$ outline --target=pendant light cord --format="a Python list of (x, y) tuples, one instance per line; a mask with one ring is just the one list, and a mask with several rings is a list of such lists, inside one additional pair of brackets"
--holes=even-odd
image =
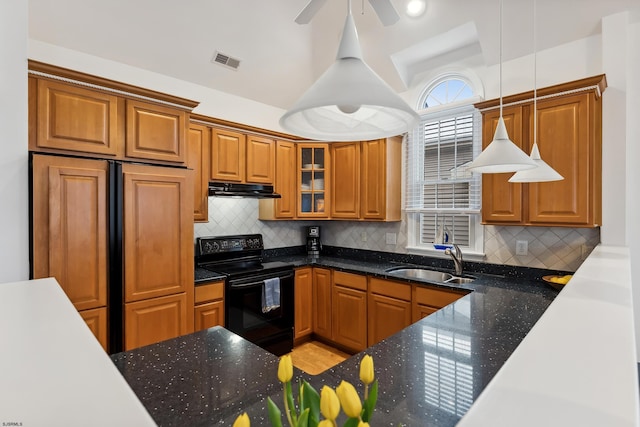
[(502, 87), (502, 50), (503, 46), (502, 45), (503, 41), (502, 41), (503, 11), (503, 0), (500, 0), (500, 22), (499, 37), (500, 41), (499, 50), (499, 81), (500, 103), (500, 117), (502, 118), (503, 114), (503, 110)]
[(536, 4), (536, 0), (533, 0), (533, 34), (534, 66), (534, 77), (533, 106), (534, 110), (533, 115), (534, 121), (533, 138), (534, 144), (537, 144), (537, 40), (536, 23), (537, 9)]

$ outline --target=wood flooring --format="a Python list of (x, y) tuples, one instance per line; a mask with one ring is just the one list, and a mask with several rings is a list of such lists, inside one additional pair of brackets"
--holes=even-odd
[(317, 375), (334, 366), (340, 363), (351, 355), (345, 353), (318, 341), (310, 341), (295, 347), (291, 353), (292, 362), (295, 367), (311, 375)]

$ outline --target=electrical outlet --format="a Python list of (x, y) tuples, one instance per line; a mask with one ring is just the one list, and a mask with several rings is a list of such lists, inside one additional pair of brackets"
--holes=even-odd
[(528, 255), (528, 241), (523, 241), (520, 240), (516, 241), (516, 255), (520, 256), (524, 256)]
[(368, 241), (367, 240), (367, 236), (366, 232), (362, 232), (361, 235), (361, 240), (364, 242)]
[(397, 234), (395, 233), (386, 233), (386, 244), (393, 245), (395, 245), (397, 241)]

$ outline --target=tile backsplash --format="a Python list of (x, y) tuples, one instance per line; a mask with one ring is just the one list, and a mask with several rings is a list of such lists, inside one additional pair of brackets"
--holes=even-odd
[[(407, 253), (407, 221), (388, 223), (360, 222), (350, 221), (258, 221), (258, 199), (213, 198), (209, 200), (209, 223), (195, 223), (195, 237), (206, 236), (259, 233), (263, 235), (266, 249), (273, 248), (305, 245), (304, 227), (310, 225), (320, 225), (324, 244), (341, 247), (400, 253)], [(501, 264), (558, 270), (575, 271), (594, 247), (600, 242), (599, 228), (524, 227), (520, 226), (485, 226), (484, 243), (486, 257), (485, 262), (496, 264)], [(515, 256), (516, 240), (526, 240), (528, 244), (528, 256)], [(393, 240), (395, 234), (395, 244), (386, 242)]]

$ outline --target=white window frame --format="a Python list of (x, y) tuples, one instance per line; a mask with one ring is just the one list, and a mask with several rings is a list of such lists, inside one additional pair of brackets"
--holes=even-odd
[[(473, 107), (474, 103), (480, 101), (481, 97), (477, 96), (460, 101), (418, 111), (421, 117), (420, 129), (426, 121), (438, 120), (463, 114), (473, 113), (474, 118), (473, 155), (474, 159), (481, 151), (482, 139), (482, 130), (481, 115), (479, 111)], [(437, 257), (448, 257), (443, 250), (436, 249), (431, 245), (420, 244), (421, 229), (420, 218), (420, 213), (441, 213), (463, 212), (464, 210), (438, 209), (426, 209), (421, 211), (405, 210), (408, 236), (406, 249), (410, 253), (422, 254)], [(473, 214), (469, 230), (469, 247), (461, 247), (466, 260), (479, 261), (484, 260), (484, 228), (481, 223), (481, 215), (479, 207), (477, 210), (466, 210), (466, 214)], [(459, 79), (470, 85), (470, 80), (456, 74), (438, 78), (426, 87), (419, 99), (419, 105), (423, 106), (425, 101), (431, 90), (444, 81), (450, 79)], [(416, 155), (421, 157), (422, 153), (413, 153), (409, 151), (416, 148), (408, 140), (405, 155), (405, 171), (409, 180), (409, 168), (415, 167), (409, 163)], [(405, 185), (405, 202), (409, 196), (409, 185)]]

